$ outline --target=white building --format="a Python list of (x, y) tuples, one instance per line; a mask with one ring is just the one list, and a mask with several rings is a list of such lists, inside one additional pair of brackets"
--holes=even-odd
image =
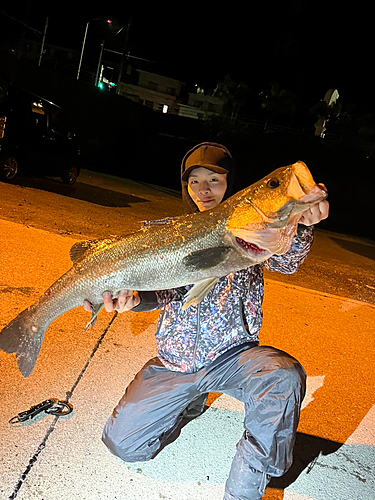
[(138, 85), (121, 82), (121, 85), (119, 94), (153, 109), (154, 111), (158, 111), (166, 113), (178, 114), (177, 100), (180, 95), (183, 83), (177, 80), (144, 71), (136, 70), (138, 74)]
[(151, 108), (155, 111), (160, 112), (174, 114), (191, 118), (202, 119), (212, 114), (220, 114), (222, 111), (223, 103), (219, 98), (205, 95), (201, 93), (196, 94), (190, 93), (187, 104), (182, 102), (181, 96), (181, 92), (185, 84), (178, 80), (140, 70), (136, 70), (138, 75), (138, 80), (137, 84), (133, 84), (121, 82), (120, 95)]
[(223, 110), (223, 101), (216, 97), (206, 95), (202, 93), (197, 94), (189, 93), (189, 97), (187, 105), (180, 103), (179, 106), (179, 115), (197, 119), (202, 119), (214, 114), (221, 114)]

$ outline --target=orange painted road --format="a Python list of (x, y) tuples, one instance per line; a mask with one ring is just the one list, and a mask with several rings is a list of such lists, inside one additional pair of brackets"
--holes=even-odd
[[(127, 385), (146, 361), (156, 353), (154, 336), (158, 313), (126, 313), (117, 316), (109, 327), (112, 316), (102, 311), (95, 327), (82, 335), (88, 316), (81, 308), (69, 312), (55, 321), (47, 331), (35, 369), (28, 379), (21, 378), (13, 355), (0, 352), (0, 385), (2, 408), (0, 415), (0, 499), (36, 500), (115, 499), (138, 500), (218, 500), (222, 498), (224, 485), (236, 444), (242, 433), (243, 406), (235, 400), (218, 394), (210, 394), (210, 406), (203, 415), (182, 428), (179, 437), (148, 463), (124, 464), (112, 456), (101, 442), (102, 427)], [(261, 341), (287, 351), (301, 362), (308, 374), (308, 388), (301, 416), (292, 469), (283, 477), (271, 482), (264, 499), (309, 500), (375, 500), (375, 393), (374, 389), (375, 269), (375, 243), (317, 231), (316, 242), (299, 278), (267, 273)], [(81, 183), (87, 188), (99, 186), (127, 200), (126, 206), (109, 206), (45, 190), (0, 184), (0, 329), (20, 311), (35, 301), (48, 286), (70, 267), (69, 250), (74, 241), (134, 230), (139, 220), (174, 215), (181, 210), (180, 201), (172, 194), (111, 177), (83, 171)], [(42, 414), (22, 425), (10, 426), (9, 418), (50, 397), (64, 399), (68, 396), (74, 412), (65, 418)]]

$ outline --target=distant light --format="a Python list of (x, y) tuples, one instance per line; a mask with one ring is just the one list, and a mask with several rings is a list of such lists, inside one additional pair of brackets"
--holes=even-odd
[(168, 105), (163, 105), (163, 107), (162, 111), (164, 114), (168, 113)]
[(107, 23), (112, 24), (112, 20), (108, 19), (110, 20), (107, 20)]

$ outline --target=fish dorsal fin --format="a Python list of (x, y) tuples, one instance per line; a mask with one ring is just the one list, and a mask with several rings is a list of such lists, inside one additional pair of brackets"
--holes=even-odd
[(73, 263), (74, 263), (80, 259), (84, 254), (96, 244), (97, 244), (99, 240), (89, 240), (87, 241), (83, 241), (75, 243), (71, 248), (69, 252), (70, 258)]
[(187, 293), (184, 297), (183, 309), (187, 309), (190, 305), (194, 305), (194, 306), (198, 305), (214, 286), (218, 282), (219, 278), (210, 278), (195, 284)]
[(185, 256), (182, 261), (186, 268), (192, 271), (204, 269), (208, 269), (214, 267), (224, 261), (227, 257), (228, 253), (232, 251), (231, 247), (214, 247), (206, 249), (192, 252)]
[(154, 220), (150, 220), (142, 221), (141, 226), (142, 229), (146, 229), (151, 227), (160, 226), (164, 226), (164, 225), (173, 223), (180, 219), (178, 218), (180, 217), (171, 217), (167, 218)]

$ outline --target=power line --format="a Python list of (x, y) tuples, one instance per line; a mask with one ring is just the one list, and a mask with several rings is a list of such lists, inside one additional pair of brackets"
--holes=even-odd
[(43, 33), (31, 27), (24, 22), (6, 13), (6, 12), (2, 10), (1, 9), (0, 14), (2, 14), (16, 22), (20, 23), (21, 24), (27, 28), (31, 30), (35, 33), (41, 36), (43, 36)]
[[(130, 53), (126, 53), (125, 56), (125, 58), (130, 59), (135, 59), (144, 61), (156, 64), (159, 64), (170, 65), (170, 63), (163, 62), (151, 60), (144, 58), (139, 57), (130, 55)], [(124, 56), (123, 52), (119, 52), (114, 50), (104, 48), (104, 52), (105, 51), (117, 54), (123, 56)]]

